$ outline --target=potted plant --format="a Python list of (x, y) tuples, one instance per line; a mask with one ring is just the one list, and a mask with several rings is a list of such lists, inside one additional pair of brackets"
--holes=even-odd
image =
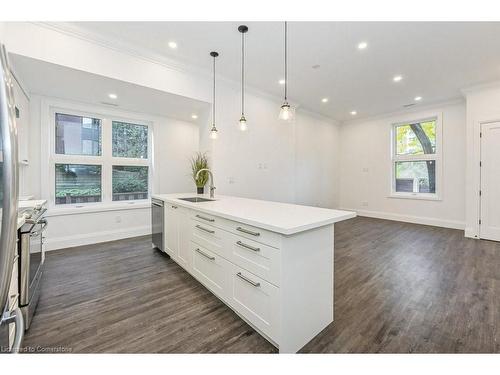
[(207, 157), (205, 153), (197, 152), (191, 159), (192, 177), (196, 185), (198, 194), (204, 194), (204, 187), (208, 180), (209, 174), (205, 171), (201, 172), (196, 179), (197, 172), (202, 169), (209, 169), (208, 161)]

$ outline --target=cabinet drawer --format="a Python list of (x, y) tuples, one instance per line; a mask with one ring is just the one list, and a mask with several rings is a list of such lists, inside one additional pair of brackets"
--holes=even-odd
[(230, 275), (231, 267), (229, 262), (215, 253), (191, 241), (191, 247), (193, 259), (193, 267), (192, 265), (193, 274), (199, 281), (215, 294), (226, 301), (229, 294), (228, 292), (230, 288)]
[(191, 241), (196, 243), (207, 249), (227, 258), (229, 253), (228, 249), (224, 245), (224, 235), (227, 235), (228, 233), (221, 229), (217, 227), (194, 220), (190, 220)]
[(279, 288), (269, 283), (255, 275), (234, 265), (231, 276), (231, 282), (232, 286), (231, 290), (230, 303), (233, 308), (256, 327), (275, 341), (278, 342), (278, 335), (279, 329), (278, 325), (279, 307)]
[(280, 248), (281, 244), (281, 238), (279, 234), (244, 224), (236, 222), (230, 222), (229, 231), (237, 235), (260, 243), (277, 248)]
[(259, 228), (234, 221), (203, 213), (195, 211), (192, 211), (191, 218), (200, 224), (208, 224), (213, 226), (230, 232), (243, 237), (249, 239), (262, 243), (275, 248), (280, 248), (281, 244), (281, 234), (276, 233)]
[(280, 273), (280, 250), (243, 237), (226, 232), (227, 236), (226, 246), (229, 247), (229, 260), (239, 266), (279, 287)]
[(196, 211), (192, 211), (191, 216), (191, 218), (200, 222), (207, 224), (216, 225), (219, 221), (223, 221), (224, 219), (219, 218), (215, 216)]

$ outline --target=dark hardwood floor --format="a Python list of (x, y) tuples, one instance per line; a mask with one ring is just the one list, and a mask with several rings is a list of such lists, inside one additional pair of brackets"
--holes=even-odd
[[(335, 321), (303, 348), (301, 352), (352, 353), (445, 353), (466, 352), (483, 353), (500, 352), (500, 243), (465, 239), (462, 231), (367, 218), (357, 218), (336, 224), (335, 251)], [(179, 353), (233, 352), (272, 353), (277, 350), (194, 279), (171, 260), (150, 248), (149, 236), (47, 253), (40, 305), (25, 339), (25, 346), (41, 351), (59, 351), (106, 353), (170, 352)]]

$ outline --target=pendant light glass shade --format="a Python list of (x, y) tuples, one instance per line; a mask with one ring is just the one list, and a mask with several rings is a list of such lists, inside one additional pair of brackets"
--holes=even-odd
[(216, 81), (216, 72), (215, 68), (216, 66), (215, 59), (220, 55), (216, 52), (212, 51), (209, 55), (213, 57), (213, 98), (212, 119), (212, 126), (210, 130), (210, 138), (213, 140), (217, 139), (218, 135), (218, 131), (216, 127), (216, 121), (215, 123), (216, 113)]
[(292, 109), (291, 109), (290, 105), (286, 102), (284, 102), (280, 109), (279, 118), (281, 120), (288, 121), (292, 119), (293, 117)]
[(239, 121), (239, 127), (241, 131), (246, 131), (247, 129), (247, 122), (246, 118), (242, 115)]
[(247, 130), (247, 122), (246, 118), (244, 114), (244, 79), (245, 67), (244, 63), (245, 59), (245, 35), (248, 31), (248, 27), (245, 25), (239, 25), (238, 30), (241, 34), (242, 39), (241, 48), (242, 46), (241, 52), (242, 56), (241, 65), (241, 116), (239, 120), (239, 128), (242, 132)]
[(217, 139), (218, 135), (218, 131), (214, 124), (211, 129), (210, 132), (210, 138), (214, 140)]
[(285, 20), (284, 25), (284, 101), (280, 108), (280, 112), (278, 118), (284, 121), (289, 121), (293, 119), (293, 111), (287, 100), (288, 84), (288, 79), (287, 72), (288, 74), (287, 57), (287, 23)]

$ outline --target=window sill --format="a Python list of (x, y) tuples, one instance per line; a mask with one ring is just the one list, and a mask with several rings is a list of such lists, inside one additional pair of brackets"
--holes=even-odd
[(417, 193), (391, 193), (387, 198), (404, 199), (421, 200), (438, 201), (442, 201), (442, 199), (439, 195), (435, 194)]
[(90, 203), (78, 205), (73, 204), (66, 207), (53, 207), (49, 208), (46, 216), (58, 216), (71, 215), (85, 213), (92, 213), (112, 211), (126, 210), (139, 209), (150, 208), (151, 204), (149, 199), (147, 200), (143, 200), (131, 201), (127, 203), (122, 202), (112, 203)]

